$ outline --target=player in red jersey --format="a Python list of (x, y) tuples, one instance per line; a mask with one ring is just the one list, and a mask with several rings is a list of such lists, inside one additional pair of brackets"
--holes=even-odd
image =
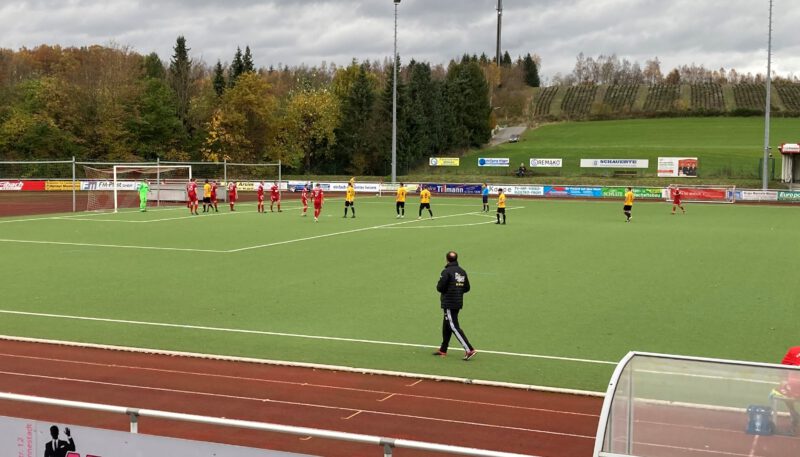
[(264, 183), (263, 181), (258, 184), (257, 189), (257, 196), (258, 202), (257, 209), (259, 213), (264, 213)]
[(307, 217), (308, 201), (308, 184), (307, 184), (303, 186), (303, 187), (301, 195), (301, 202), (303, 206), (301, 216), (305, 217), (306, 215)]
[(188, 183), (186, 187), (188, 199), (188, 207), (190, 210), (190, 214), (197, 215), (198, 206), (197, 189), (196, 178), (191, 178), (190, 182)]
[(273, 206), (277, 201), (278, 212), (282, 212), (281, 209), (280, 196), (279, 187), (276, 181), (270, 189), (271, 195), (271, 200), (270, 211), (273, 212)]
[(313, 201), (314, 207), (314, 219), (316, 223), (320, 215), (324, 199), (324, 195), (319, 183), (318, 182), (316, 186), (313, 190), (311, 196)]
[(218, 212), (217, 199), (217, 194), (218, 184), (214, 179), (211, 183), (211, 204), (212, 204), (215, 211), (216, 212)]
[(672, 192), (673, 200), (672, 215), (676, 214), (676, 207), (679, 207), (684, 215), (686, 213), (685, 209), (682, 204), (681, 199), (682, 195), (679, 188), (676, 187)]
[(235, 211), (234, 207), (236, 200), (238, 197), (237, 183), (234, 181), (228, 182), (228, 199), (231, 211)]

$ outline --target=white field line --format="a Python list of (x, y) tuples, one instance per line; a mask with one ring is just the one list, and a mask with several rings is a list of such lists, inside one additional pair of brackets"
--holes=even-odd
[[(544, 413), (591, 417), (598, 417), (598, 414), (586, 413), (504, 404), (425, 395), (419, 395), (400, 392), (337, 386), (304, 382), (226, 375), (211, 373), (137, 366), (80, 361), (4, 353), (0, 353), (0, 357), (19, 359), (32, 360), (46, 363), (42, 366), (48, 366), (52, 363), (57, 363), (115, 369), (184, 375), (196, 377), (235, 381), (240, 381), (293, 386), (306, 388), (353, 392), (388, 396), (381, 401), (393, 397), (403, 397), (428, 400), (434, 402), (439, 401), (444, 402), (483, 406)], [(422, 382), (421, 378), (415, 384)]]
[(161, 247), (121, 245), (87, 243), (67, 242), (45, 241), (22, 240), (10, 239), (0, 239), (0, 242), (11, 243), (33, 244), (54, 245), (76, 246), (89, 247), (115, 248), (124, 249), (154, 250), (165, 251), (192, 252), (219, 253), (226, 253), (230, 251), (218, 250), (199, 249), (187, 248)]
[(262, 405), (266, 403), (349, 412), (359, 412), (376, 415), (427, 421), (465, 425), (505, 430), (509, 430), (570, 437), (595, 440), (595, 436), (590, 436), (543, 430), (499, 425), (476, 422), (455, 420), (424, 416), (397, 413), (375, 410), (368, 410), (336, 406), (271, 399), (264, 397), (251, 397), (190, 390), (175, 389), (98, 381), (63, 377), (54, 377), (46, 375), (39, 375), (0, 371), (1, 374), (26, 378), (58, 380), (68, 382), (107, 386), (168, 393), (255, 402)]
[(59, 340), (53, 340), (5, 335), (0, 335), (0, 340), (40, 344), (55, 345), (88, 349), (97, 349), (107, 351), (118, 351), (139, 354), (190, 358), (206, 360), (215, 360), (238, 363), (311, 369), (330, 371), (414, 379), (414, 385), (424, 381), (447, 382), (513, 389), (517, 390), (547, 392), (559, 394), (598, 397), (603, 398), (606, 392), (600, 392), (495, 381), (416, 373), (394, 371), (336, 365), (330, 365), (315, 363), (264, 359), (166, 350), (79, 342)]
[[(7, 310), (0, 309), (0, 314), (16, 315), (43, 318), (50, 318), (133, 325), (180, 329), (242, 334), (296, 338), (353, 343), (431, 349), (439, 346), (420, 344), (350, 338), (300, 334), (253, 330), (205, 326), (129, 320), (64, 315)], [(479, 353), (538, 359), (608, 365), (616, 365), (616, 362), (577, 358), (564, 357), (486, 350), (479, 350)]]
[[(421, 220), (411, 220), (361, 228), (313, 236), (258, 245), (226, 251), (227, 252), (240, 252), (264, 248), (318, 239), (366, 231), (370, 230), (381, 229), (405, 224), (420, 223), (431, 219), (425, 219)], [(436, 217), (433, 219), (442, 219), (454, 217), (458, 217), (477, 214), (477, 212), (469, 212)]]
[(487, 221), (485, 222), (463, 224), (439, 225), (430, 225), (407, 227), (383, 227), (383, 229), (394, 229), (398, 230), (409, 229), (433, 229), (444, 228), (465, 227), (481, 225), (490, 224), (495, 223), (491, 221)]

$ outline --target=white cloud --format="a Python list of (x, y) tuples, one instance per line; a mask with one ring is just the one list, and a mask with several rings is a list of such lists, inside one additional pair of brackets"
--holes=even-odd
[[(186, 35), (193, 56), (212, 64), (217, 60), (230, 61), (237, 46), (251, 46), (257, 66), (284, 64), (318, 64), (323, 61), (346, 64), (352, 59), (382, 60), (392, 54), (394, 3), (388, 0), (196, 0), (46, 0), (12, 1), (0, 4), (0, 47), (15, 48), (49, 44), (68, 46), (115, 43), (127, 45), (142, 53), (156, 52), (166, 61), (171, 54), (176, 36)], [(590, 56), (615, 54), (639, 62), (658, 56), (665, 71), (679, 64), (702, 64), (709, 68), (734, 67), (741, 71), (765, 72), (768, 0), (504, 0), (503, 45), (514, 57), (530, 52), (541, 55), (543, 76), (570, 72), (578, 52)], [(496, 0), (403, 0), (399, 7), (399, 51), (405, 62), (412, 58), (442, 64), (465, 53), (494, 55)], [(800, 20), (800, 3), (795, 0), (775, 0), (774, 69), (782, 74), (800, 74), (800, 41), (793, 35)]]

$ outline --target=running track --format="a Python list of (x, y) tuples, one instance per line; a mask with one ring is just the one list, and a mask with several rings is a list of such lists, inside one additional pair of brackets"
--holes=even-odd
[[(418, 379), (166, 355), (0, 340), (0, 391), (82, 401), (326, 429), (552, 457), (586, 457), (591, 456), (602, 399), (596, 398)], [(218, 428), (141, 418), (139, 432), (323, 456), (382, 456), (380, 447), (226, 428)], [(128, 431), (128, 417), (0, 400), (0, 415)], [(394, 454), (402, 457), (443, 455), (397, 449)]]

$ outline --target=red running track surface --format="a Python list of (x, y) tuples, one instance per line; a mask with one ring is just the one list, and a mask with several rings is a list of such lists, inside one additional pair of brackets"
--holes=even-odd
[[(64, 399), (342, 431), (550, 457), (589, 457), (592, 452), (602, 398), (597, 398), (409, 378), (188, 357), (2, 340), (0, 344), (0, 391)], [(323, 456), (381, 456), (381, 448), (335, 441), (141, 418), (138, 432)], [(128, 417), (9, 401), (0, 401), (0, 415), (128, 431)], [(394, 453), (400, 457), (443, 455), (398, 449)]]

